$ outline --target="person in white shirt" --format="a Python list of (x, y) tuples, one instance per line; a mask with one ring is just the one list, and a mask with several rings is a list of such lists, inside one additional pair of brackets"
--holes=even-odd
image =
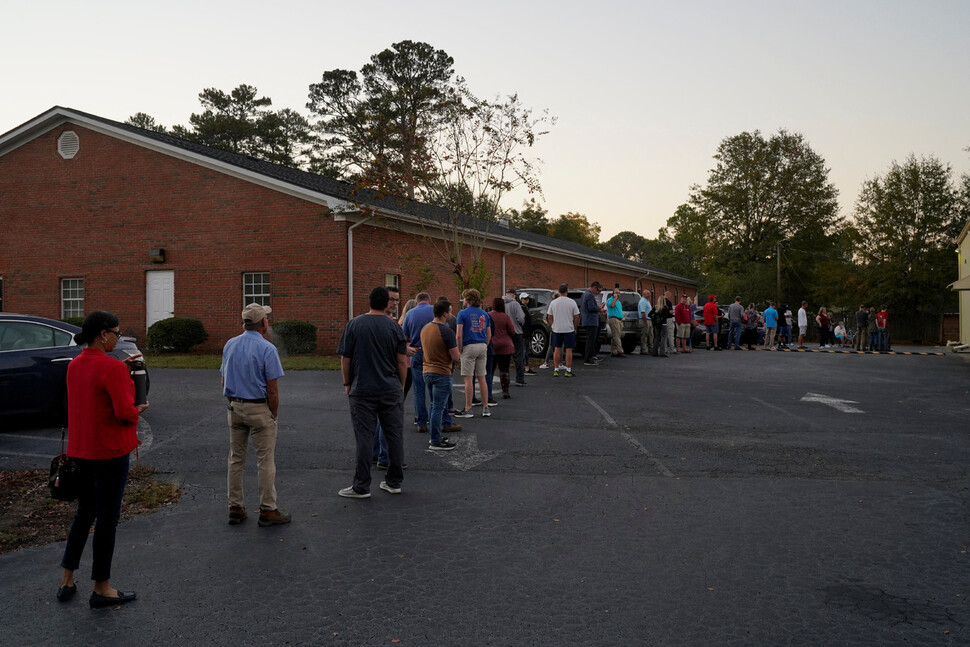
[(575, 301), (567, 296), (568, 288), (565, 284), (561, 284), (558, 291), (559, 295), (548, 305), (547, 316), (551, 329), (550, 343), (554, 349), (553, 360), (554, 369), (553, 377), (557, 377), (559, 373), (560, 362), (562, 357), (562, 349), (565, 348), (565, 377), (573, 377), (572, 366), (573, 350), (576, 344), (576, 327), (579, 321), (580, 311)]
[(798, 311), (798, 323), (799, 329), (798, 344), (798, 348), (801, 349), (807, 348), (804, 345), (804, 337), (807, 333), (808, 328), (807, 301), (803, 301), (799, 310)]

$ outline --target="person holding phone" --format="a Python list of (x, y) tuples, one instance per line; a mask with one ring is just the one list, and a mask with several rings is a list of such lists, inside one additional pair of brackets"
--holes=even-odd
[(78, 507), (70, 529), (62, 561), (63, 573), (56, 599), (65, 602), (73, 598), (78, 589), (74, 577), (91, 528), (94, 523), (92, 577), (94, 584), (89, 603), (92, 608), (114, 606), (134, 600), (137, 594), (118, 590), (110, 585), (111, 568), (117, 527), (120, 517), (122, 500), (128, 477), (130, 452), (138, 446), (137, 427), (140, 413), (148, 408), (148, 403), (135, 405), (135, 388), (127, 363), (142, 356), (136, 354), (122, 362), (110, 356), (122, 334), (117, 317), (105, 311), (95, 311), (86, 316), (74, 341), (80, 345), (86, 344), (80, 355), (70, 362), (67, 373), (68, 417), (68, 454), (75, 462), (79, 484)]

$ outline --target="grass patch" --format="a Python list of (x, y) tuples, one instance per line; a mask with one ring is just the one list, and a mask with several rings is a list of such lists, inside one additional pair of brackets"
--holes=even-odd
[[(25, 548), (59, 542), (65, 540), (77, 507), (77, 503), (56, 501), (50, 498), (47, 482), (48, 474), (47, 470), (20, 470), (16, 471), (0, 471), (0, 554)], [(177, 484), (155, 479), (155, 468), (137, 462), (130, 470), (122, 506), (122, 522), (143, 514), (150, 513), (160, 508), (178, 502), (182, 494)]]
[[(198, 369), (217, 370), (221, 365), (221, 355), (216, 354), (192, 355), (166, 354), (146, 354), (146, 363), (149, 369), (156, 368), (191, 369)], [(338, 370), (340, 366), (340, 358), (329, 356), (299, 355), (280, 357), (283, 368), (288, 371), (317, 370)]]

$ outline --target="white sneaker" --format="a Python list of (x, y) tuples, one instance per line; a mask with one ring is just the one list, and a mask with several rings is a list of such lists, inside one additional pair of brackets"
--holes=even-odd
[(545, 363), (543, 363), (537, 368), (542, 369), (547, 369), (550, 367)]

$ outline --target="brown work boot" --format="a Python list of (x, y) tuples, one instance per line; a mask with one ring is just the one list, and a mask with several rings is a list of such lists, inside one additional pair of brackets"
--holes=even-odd
[(229, 518), (228, 523), (231, 525), (235, 525), (239, 524), (247, 518), (247, 513), (244, 507), (233, 506), (229, 508)]
[(258, 525), (262, 527), (285, 524), (291, 522), (291, 515), (281, 510), (277, 509), (275, 510), (261, 510), (259, 516)]

